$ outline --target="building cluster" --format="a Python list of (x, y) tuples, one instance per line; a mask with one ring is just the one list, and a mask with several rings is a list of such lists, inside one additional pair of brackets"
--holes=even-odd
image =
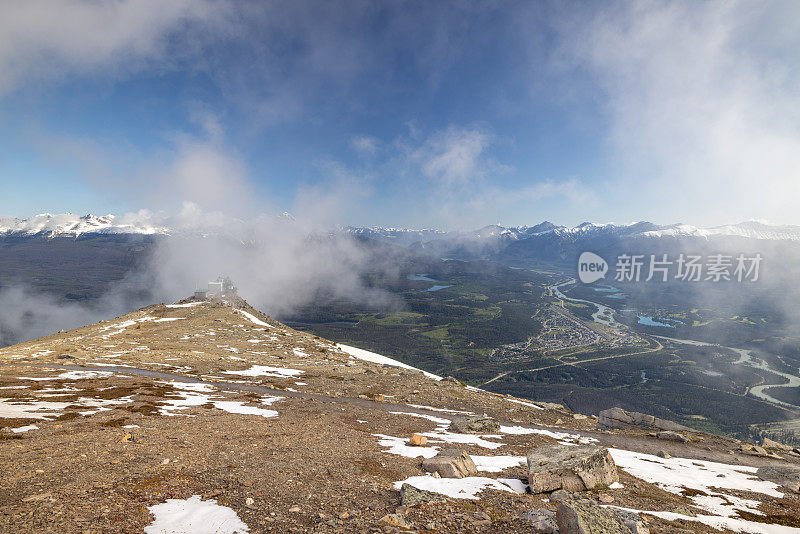
[(230, 278), (226, 276), (220, 276), (215, 281), (209, 282), (207, 288), (196, 289), (194, 295), (195, 298), (203, 300), (221, 298), (228, 298), (237, 296), (237, 289)]

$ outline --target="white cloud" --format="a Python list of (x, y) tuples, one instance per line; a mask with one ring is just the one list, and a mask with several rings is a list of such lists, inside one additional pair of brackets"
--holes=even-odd
[(444, 131), (438, 132), (433, 135), (414, 153), (413, 158), (419, 161), (423, 174), (429, 178), (436, 180), (438, 184), (447, 187), (462, 186), (479, 179), (486, 175), (485, 152), (489, 145), (491, 139), (488, 134), (478, 129), (470, 128), (457, 128), (452, 126)]
[(0, 6), (0, 71), (4, 73), (0, 80), (0, 95), (16, 89), (19, 84), (32, 81), (44, 81), (67, 76), (98, 73), (122, 75), (156, 63), (175, 61), (176, 48), (170, 38), (194, 25), (220, 24), (224, 17), (226, 7), (222, 3), (205, 0), (192, 1), (188, 0), (120, 0), (109, 2), (100, 2), (85, 0), (7, 0)]
[(587, 72), (606, 108), (615, 177), (609, 184), (614, 208), (625, 202), (634, 207), (633, 217), (659, 216), (663, 219), (691, 220), (701, 224), (760, 217), (796, 222), (796, 204), (800, 196), (800, 76), (795, 55), (800, 46), (800, 4), (793, 2), (646, 2), (606, 4), (562, 29), (565, 55), (579, 71)]
[(370, 155), (375, 153), (378, 150), (379, 140), (373, 137), (365, 135), (360, 135), (354, 136), (350, 139), (350, 146), (360, 154), (365, 155)]

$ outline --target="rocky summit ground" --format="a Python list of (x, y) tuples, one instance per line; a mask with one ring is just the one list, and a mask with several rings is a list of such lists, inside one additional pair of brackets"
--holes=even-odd
[[(280, 324), (242, 302), (185, 302), (173, 305), (154, 305), (117, 318), (0, 350), (0, 532), (35, 532), (555, 532), (551, 511), (581, 519), (583, 531), (612, 532), (645, 532), (800, 532), (800, 498), (791, 488), (799, 454), (775, 443), (770, 450), (691, 432), (657, 432), (641, 428), (597, 430), (597, 420), (564, 409), (482, 391), (450, 378), (435, 377), (380, 356), (335, 344)], [(527, 455), (543, 446), (581, 450), (587, 445), (609, 448), (619, 481), (589, 489), (530, 494)], [(459, 460), (471, 464), (465, 478), (440, 478), (422, 469), (423, 461), (449, 449), (460, 449)], [(625, 527), (602, 511), (632, 509), (638, 521)], [(467, 428), (462, 418), (474, 415), (491, 417), (487, 428)], [(426, 439), (421, 447), (408, 443), (415, 432)], [(405, 506), (399, 492), (405, 482)]]

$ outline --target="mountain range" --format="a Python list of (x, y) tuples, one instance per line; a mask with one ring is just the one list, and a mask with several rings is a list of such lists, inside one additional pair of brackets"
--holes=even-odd
[[(573, 227), (555, 224), (547, 221), (531, 226), (504, 226), (497, 224), (470, 231), (444, 231), (436, 229), (416, 229), (374, 226), (366, 227), (349, 226), (339, 227), (336, 231), (357, 236), (394, 242), (402, 244), (423, 243), (440, 240), (457, 241), (493, 241), (510, 242), (550, 236), (566, 239), (595, 237), (638, 238), (696, 238), (711, 239), (721, 237), (735, 237), (760, 240), (781, 241), (800, 241), (800, 226), (790, 225), (776, 225), (754, 220), (733, 224), (710, 227), (700, 227), (681, 223), (666, 225), (660, 225), (645, 221), (622, 224), (585, 222)], [(78, 237), (89, 234), (120, 234), (165, 235), (192, 231), (179, 220), (131, 214), (117, 216), (110, 214), (100, 216), (89, 214), (81, 216), (70, 213), (57, 214), (43, 213), (28, 218), (0, 217), (0, 236)], [(291, 218), (287, 213), (280, 218)], [(220, 229), (224, 223), (217, 223)]]

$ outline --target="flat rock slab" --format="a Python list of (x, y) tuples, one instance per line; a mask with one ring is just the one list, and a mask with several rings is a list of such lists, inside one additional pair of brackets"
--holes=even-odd
[(642, 429), (680, 432), (691, 431), (690, 428), (668, 420), (662, 419), (646, 414), (637, 412), (627, 411), (619, 407), (615, 407), (607, 410), (600, 411), (598, 415), (597, 427), (600, 429), (621, 429), (640, 428)]
[(401, 488), (401, 504), (409, 507), (424, 503), (444, 502), (448, 499), (443, 495), (433, 492), (417, 488), (409, 484), (404, 483)]
[(423, 469), (428, 472), (433, 472), (437, 473), (444, 478), (462, 478), (475, 475), (477, 474), (477, 469), (475, 464), (471, 457), (464, 451), (459, 449), (449, 449), (440, 452), (437, 456), (423, 460)]
[(615, 463), (607, 448), (592, 446), (579, 446), (554, 445), (537, 448), (527, 455), (529, 484), (533, 493), (540, 493), (563, 489), (567, 491), (583, 491), (589, 489), (605, 488), (618, 481), (618, 476)]

